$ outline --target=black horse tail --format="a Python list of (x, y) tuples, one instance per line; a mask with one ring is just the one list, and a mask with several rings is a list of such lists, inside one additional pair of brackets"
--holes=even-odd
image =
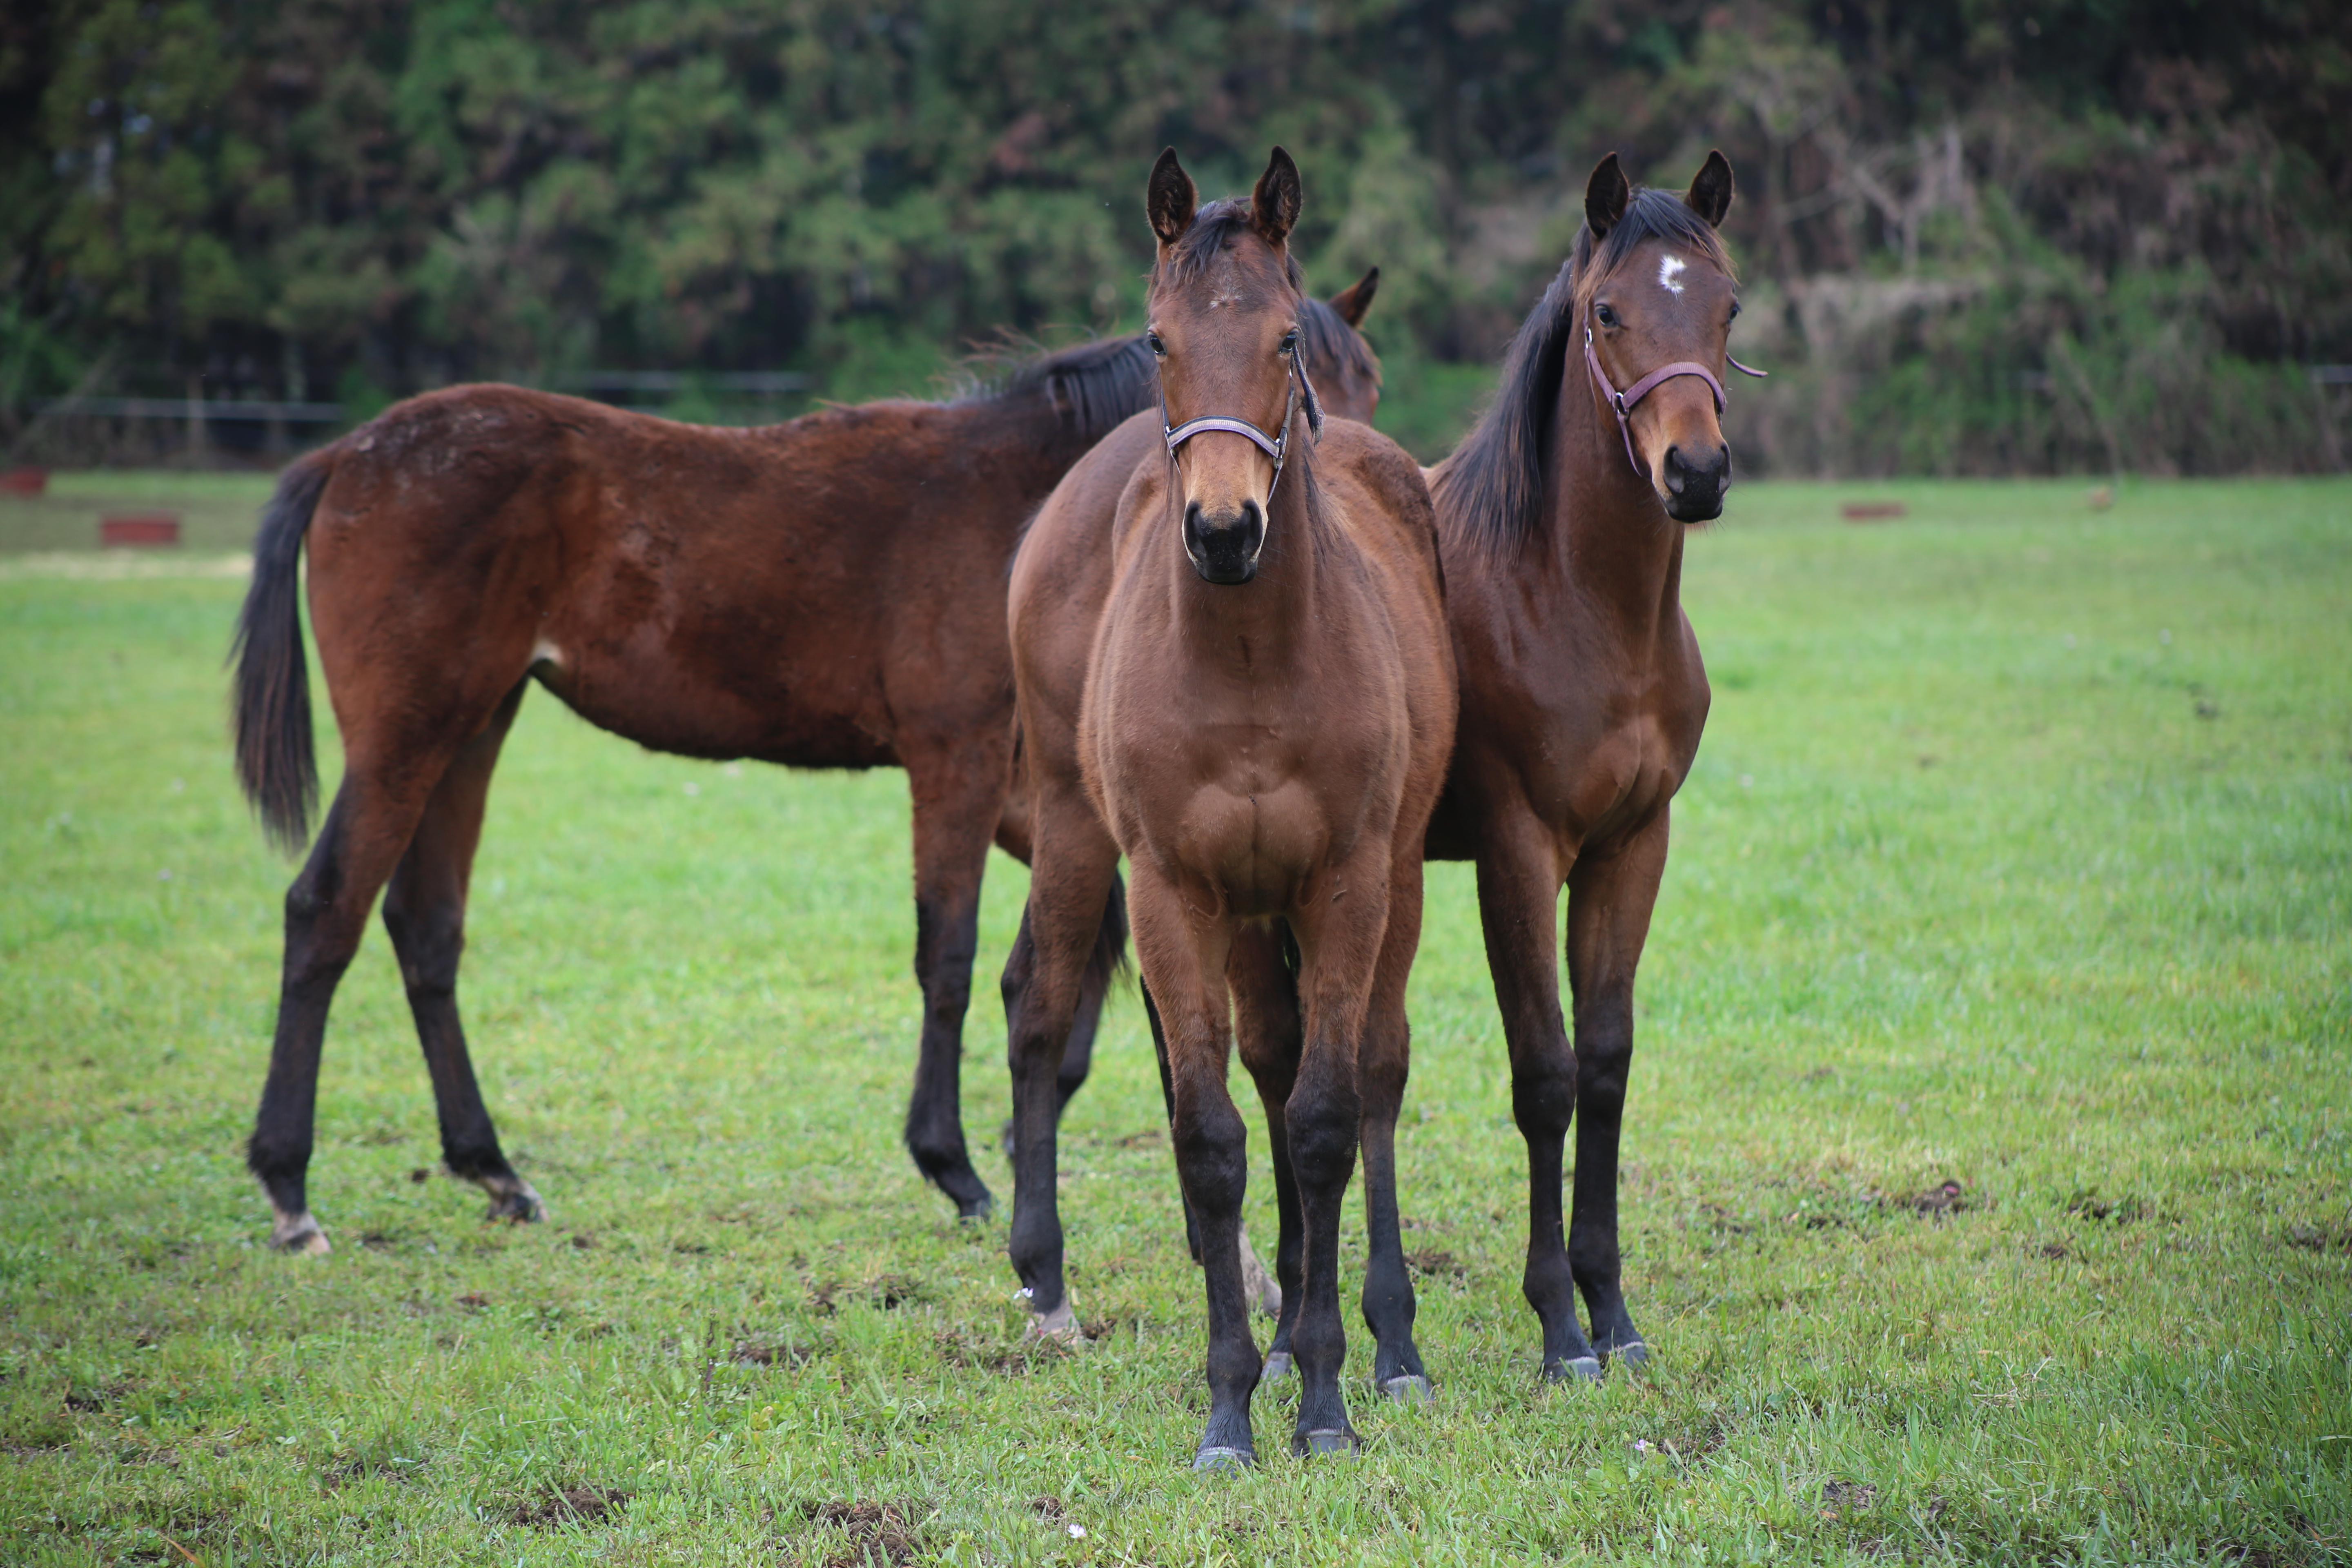
[(1115, 873), (1098, 931), (1085, 973), (1085, 988), (1092, 994), (1106, 994), (1111, 982), (1126, 969), (1129, 931), (1123, 879)]
[(263, 514), (255, 546), (252, 580), (240, 614), (230, 657), (236, 667), (233, 722), (236, 769), (241, 787), (269, 838), (289, 853), (299, 853), (307, 842), (319, 793), (309, 683), (300, 614), (299, 562), (307, 530), (333, 466), (330, 453), (310, 454), (288, 468)]

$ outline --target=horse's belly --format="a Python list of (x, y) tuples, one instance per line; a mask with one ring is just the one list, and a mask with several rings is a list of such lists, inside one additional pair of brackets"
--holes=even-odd
[(558, 637), (544, 639), (535, 670), (545, 686), (588, 721), (653, 750), (713, 759), (751, 758), (792, 766), (861, 768), (896, 763), (887, 720), (872, 700), (874, 683), (831, 681), (816, 661), (775, 666), (775, 648), (745, 647), (745, 665), (730, 670), (712, 670), (677, 657), (674, 646), (661, 639), (640, 637), (566, 648)]

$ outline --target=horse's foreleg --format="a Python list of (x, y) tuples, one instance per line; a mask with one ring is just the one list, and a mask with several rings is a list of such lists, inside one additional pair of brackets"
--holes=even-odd
[(491, 1197), (488, 1217), (534, 1222), (544, 1215), (540, 1196), (505, 1158), (476, 1080), (456, 1000), (468, 886), (493, 769), (525, 689), (519, 682), (481, 731), (461, 749), (436, 788), (386, 890), (382, 916), (395, 950), (433, 1086), (445, 1163), (452, 1173), (479, 1184)]
[(991, 1194), (971, 1166), (961, 1117), (960, 1077), (962, 1026), (968, 1005), (977, 939), (978, 908), (987, 847), (1003, 805), (1003, 770), (944, 750), (906, 756), (912, 805), (917, 931), (915, 971), (925, 1001), (916, 1078), (905, 1126), (905, 1142), (919, 1169), (956, 1204), (961, 1217), (976, 1218), (991, 1211)]
[(1381, 947), (1391, 871), (1383, 845), (1379, 863), (1354, 863), (1339, 868), (1338, 885), (1347, 889), (1347, 900), (1294, 910), (1291, 922), (1302, 950), (1298, 986), (1303, 1005), (1305, 1047), (1285, 1114), (1305, 1232), (1299, 1306), (1292, 1331), (1292, 1349), (1302, 1383), (1292, 1447), (1295, 1454), (1354, 1452), (1360, 1444), (1348, 1418), (1340, 1380), (1347, 1348), (1339, 1294), (1339, 1250), (1345, 1191), (1355, 1172), (1363, 1110), (1358, 1067), (1366, 1014)]
[(1559, 1005), (1559, 962), (1555, 955), (1559, 878), (1549, 836), (1533, 820), (1517, 817), (1496, 825), (1476, 862), (1481, 921), (1511, 1063), (1514, 1115), (1528, 1150), (1528, 1233), (1522, 1290), (1542, 1324), (1542, 1372), (1547, 1378), (1599, 1377), (1601, 1365), (1577, 1321), (1573, 1284), (1561, 1224), (1564, 1141), (1574, 1114), (1577, 1074)]
[[(1102, 1009), (1112, 980), (1126, 954), (1127, 923), (1123, 886), (1114, 876), (1085, 977), (1056, 1081), (1056, 1116), (1058, 1120), (1087, 1078)], [(1009, 793), (995, 830), (996, 844), (1025, 865), (1032, 863), (1034, 848), (1034, 820), (1022, 768), (1015, 763), (1015, 786)], [(1013, 1152), (1013, 1128), (1009, 1119), (1003, 1131), (1003, 1148), (1009, 1162)]]
[[(1276, 1288), (1271, 1308), (1278, 1322), (1267, 1352), (1264, 1380), (1286, 1376), (1292, 1364), (1291, 1343), (1301, 1300), (1305, 1235), (1297, 1180), (1292, 1163), (1286, 1109), (1296, 1084), (1303, 1044), (1296, 974), (1285, 952), (1287, 931), (1258, 926), (1237, 932), (1227, 965), (1228, 982), (1234, 994), (1235, 1032), (1242, 1059), (1251, 1074), (1265, 1115), (1277, 1201)], [(1243, 1267), (1246, 1279), (1249, 1261), (1245, 1254)]]
[(1404, 991), (1420, 934), (1423, 891), (1422, 868), (1417, 841), (1400, 858), (1358, 1064), (1362, 1100), (1361, 1146), (1364, 1163), (1368, 1261), (1361, 1306), (1377, 1344), (1372, 1382), (1390, 1398), (1405, 1404), (1429, 1398), (1432, 1387), (1412, 1334), (1418, 1305), (1402, 1248), (1394, 1152), (1395, 1131), (1409, 1073), (1410, 1040)]
[(1087, 955), (1117, 862), (1118, 849), (1096, 822), (1090, 806), (1081, 800), (1062, 815), (1067, 832), (1045, 834), (1033, 874), (1029, 901), (1002, 982), (1008, 1025), (1008, 1061), (1013, 1085), (1014, 1135), (1014, 1197), (1009, 1251), (1040, 1332), (1062, 1334), (1076, 1329), (1063, 1279), (1063, 1235), (1057, 1214), (1056, 1078), (1082, 984)]
[(1220, 918), (1197, 925), (1178, 891), (1155, 872), (1139, 867), (1133, 889), (1138, 953), (1165, 1027), (1173, 1155), (1188, 1209), (1198, 1225), (1208, 1326), (1206, 1369), (1211, 1405), (1194, 1461), (1196, 1468), (1215, 1469), (1251, 1465), (1256, 1458), (1249, 1406), (1263, 1367), (1250, 1328), (1240, 1257), (1242, 1207), (1247, 1183), (1246, 1129), (1225, 1085), (1230, 1046), (1225, 969), (1227, 930)]
[(1633, 1046), (1633, 1003), (1636, 973), (1666, 859), (1669, 824), (1664, 812), (1605, 860), (1580, 859), (1570, 875), (1567, 955), (1574, 1007), (1577, 1110), (1572, 1216), (1567, 1247), (1575, 1284), (1584, 1299), (1594, 1344), (1601, 1357), (1622, 1356), (1634, 1365), (1646, 1361), (1648, 1352), (1622, 1299), (1617, 1205), (1619, 1141)]
[(373, 900), (404, 849), (440, 770), (437, 760), (391, 778), (373, 777), (356, 768), (347, 773), (306, 863), (287, 893), (281, 994), (269, 1065), (247, 1154), (247, 1166), (262, 1185), (276, 1215), (269, 1244), (278, 1248), (316, 1253), (331, 1250), (326, 1237), (307, 1206), (307, 1171), (313, 1147), (317, 1083), (324, 1032), (333, 994), (361, 941)]

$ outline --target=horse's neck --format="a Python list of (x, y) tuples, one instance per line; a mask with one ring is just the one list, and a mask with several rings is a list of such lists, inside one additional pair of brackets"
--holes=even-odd
[(1550, 569), (1587, 614), (1601, 616), (1601, 633), (1629, 647), (1645, 647), (1673, 631), (1678, 616), (1685, 527), (1664, 516), (1648, 476), (1633, 469), (1617, 422), (1602, 414), (1580, 359), (1570, 355), (1554, 436), (1546, 536)]
[(971, 417), (965, 442), (968, 458), (983, 460), (995, 472), (1021, 476), (1017, 489), (1041, 500), (1092, 445), (1076, 422), (1054, 407), (1042, 393), (1036, 393), (1034, 404), (1025, 399), (1015, 406), (974, 405), (967, 410)]

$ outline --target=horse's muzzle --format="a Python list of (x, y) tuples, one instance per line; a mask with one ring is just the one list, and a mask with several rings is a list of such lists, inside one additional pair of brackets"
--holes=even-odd
[(1724, 496), (1730, 483), (1730, 458), (1727, 445), (1691, 453), (1677, 446), (1668, 447), (1663, 467), (1667, 493), (1664, 500), (1667, 511), (1677, 522), (1693, 523), (1712, 521), (1721, 515)]
[(1265, 535), (1264, 512), (1257, 500), (1245, 499), (1237, 512), (1207, 515), (1196, 502), (1187, 504), (1184, 518), (1184, 545), (1192, 565), (1203, 581), (1219, 585), (1237, 585), (1250, 582), (1255, 577)]

